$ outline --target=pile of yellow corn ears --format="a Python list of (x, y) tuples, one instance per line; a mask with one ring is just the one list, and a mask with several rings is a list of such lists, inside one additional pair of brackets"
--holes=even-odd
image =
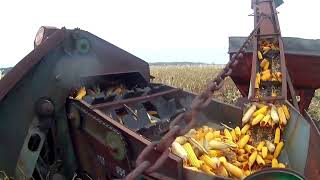
[[(212, 127), (204, 126), (191, 130), (183, 136), (177, 137), (172, 144), (171, 151), (176, 155), (182, 158), (184, 162), (184, 167), (196, 171), (202, 172), (211, 175), (229, 177), (237, 179), (242, 179), (251, 174), (264, 168), (270, 167), (275, 168), (286, 168), (285, 164), (278, 162), (278, 158), (284, 146), (284, 142), (281, 135), (287, 123), (290, 118), (290, 114), (287, 106), (279, 104), (271, 104), (251, 103), (243, 115), (242, 121), (243, 127), (238, 127), (233, 128), (227, 127), (221, 130), (210, 128)], [(268, 138), (262, 138), (257, 141), (255, 129), (266, 129), (271, 132)]]

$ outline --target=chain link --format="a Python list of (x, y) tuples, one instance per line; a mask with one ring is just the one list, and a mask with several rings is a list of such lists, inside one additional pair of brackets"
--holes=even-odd
[[(261, 18), (254, 29), (243, 44), (235, 54), (233, 54), (230, 60), (226, 65), (222, 71), (218, 73), (218, 74), (214, 80), (209, 82), (206, 89), (193, 99), (191, 106), (191, 110), (183, 113), (179, 115), (172, 121), (170, 125), (170, 129), (161, 139), (158, 143), (152, 143), (149, 145), (141, 152), (136, 161), (136, 168), (132, 171), (126, 176), (126, 180), (131, 180), (135, 179), (143, 173), (150, 173), (154, 172), (160, 168), (164, 163), (168, 157), (169, 153), (169, 148), (176, 137), (186, 134), (189, 130), (195, 126), (197, 117), (202, 109), (206, 108), (212, 99), (212, 94), (216, 91), (222, 88), (225, 78), (231, 75), (232, 71), (232, 68), (236, 67), (239, 62), (239, 59), (243, 58), (245, 50), (250, 44), (252, 38), (258, 29), (261, 23), (265, 18)], [(153, 155), (154, 150), (161, 153), (160, 157), (152, 162), (149, 157)], [(183, 120), (187, 125), (183, 128), (177, 124), (182, 122)]]

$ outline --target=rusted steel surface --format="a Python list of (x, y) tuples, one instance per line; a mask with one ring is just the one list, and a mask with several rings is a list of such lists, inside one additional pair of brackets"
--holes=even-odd
[(96, 65), (93, 70), (82, 75), (85, 76), (89, 76), (99, 74), (108, 74), (124, 72), (139, 72), (145, 79), (148, 83), (150, 80), (150, 73), (149, 64), (141, 59), (114, 45), (90, 33), (85, 31), (80, 31), (84, 37), (94, 37), (93, 41), (91, 44), (91, 49), (93, 49), (96, 54), (97, 62), (90, 62), (90, 60), (86, 63), (96, 63), (97, 67)]
[(315, 123), (308, 114), (307, 111), (304, 111), (304, 117), (306, 117), (306, 119), (311, 126), (310, 135), (309, 147), (306, 165), (304, 173), (307, 179), (311, 179), (309, 180), (315, 179), (319, 179), (320, 175), (320, 168), (319, 170), (320, 164), (320, 154), (319, 156), (320, 148), (319, 140), (320, 138), (320, 133), (315, 124)]
[[(250, 87), (248, 96), (250, 100), (256, 101), (261, 100), (269, 101), (276, 100), (287, 100), (287, 91), (286, 68), (284, 52), (283, 44), (281, 34), (279, 23), (277, 15), (276, 7), (273, 1), (256, 0), (255, 2), (252, 2), (253, 7), (255, 16), (254, 17), (254, 24), (259, 27), (259, 32), (258, 30), (253, 39), (253, 53), (252, 60), (251, 75), (250, 82), (251, 86)], [(258, 90), (254, 87), (256, 76), (257, 70), (258, 64), (257, 66), (258, 59), (257, 54), (259, 50), (258, 47), (264, 38), (271, 38), (276, 39), (279, 45), (280, 53), (280, 64), (282, 77), (281, 90), (281, 94), (274, 97), (270, 96), (264, 96), (257, 98), (256, 93), (259, 89)], [(270, 34), (280, 34), (278, 35), (274, 35), (270, 36)], [(264, 20), (261, 22), (259, 21)]]
[[(68, 126), (65, 111), (65, 103), (71, 89), (79, 86), (81, 77), (99, 74), (126, 72), (137, 72), (141, 74), (145, 81), (149, 82), (149, 67), (147, 63), (127, 52), (87, 32), (78, 29), (74, 30), (67, 30), (63, 28), (53, 32), (49, 37), (38, 46), (14, 67), (0, 82), (0, 111), (2, 124), (0, 134), (0, 148), (3, 152), (0, 156), (0, 167), (8, 174), (14, 177), (18, 158), (30, 124), (33, 119), (37, 119), (34, 105), (39, 98), (46, 97), (50, 97), (55, 105), (54, 120), (56, 128), (54, 144), (54, 148), (58, 148), (66, 153), (62, 154), (60, 158), (64, 161), (65, 165), (63, 171), (66, 172), (66, 177), (70, 177), (75, 169), (75, 164), (72, 143), (68, 131)], [(81, 46), (84, 41), (87, 45), (85, 49)], [(19, 113), (15, 112), (19, 109)], [(14, 141), (11, 140), (14, 136)]]
[(53, 33), (50, 37), (37, 47), (24, 58), (1, 79), (0, 84), (0, 102), (9, 92), (27, 73), (31, 71), (31, 70), (36, 64), (40, 62), (43, 57), (52, 49), (59, 45), (64, 39), (66, 35), (66, 29), (62, 28)]
[(42, 42), (46, 41), (48, 37), (52, 35), (54, 32), (58, 30), (58, 28), (54, 27), (47, 26), (44, 26), (40, 27), (36, 35), (34, 42), (34, 47), (36, 47), (42, 43)]
[[(104, 123), (108, 126), (110, 126), (121, 132), (128, 146), (126, 150), (128, 151), (128, 155), (130, 158), (130, 165), (133, 164), (133, 160), (135, 160), (141, 150), (152, 143), (147, 140), (137, 133), (131, 130), (119, 123), (107, 116), (101, 111), (96, 109), (92, 111), (92, 109), (85, 104), (78, 102), (74, 102), (79, 106), (86, 110), (88, 114), (91, 114), (89, 119), (88, 117), (84, 118), (87, 123), (83, 124), (92, 123)], [(157, 170), (157, 172), (162, 172), (160, 173), (169, 177), (182, 177), (177, 173), (180, 171), (172, 171), (173, 168), (177, 170), (182, 168), (182, 160), (170, 154), (164, 163), (166, 165)], [(95, 137), (95, 140), (91, 138), (90, 142), (99, 143), (95, 145), (96, 149), (94, 151), (98, 156), (97, 152), (105, 152), (108, 148), (104, 145), (97, 141), (97, 136), (100, 131), (97, 131), (95, 136), (94, 134), (90, 135)], [(161, 155), (158, 151), (152, 150), (151, 156), (146, 157), (149, 161), (154, 161)], [(108, 153), (105, 153), (101, 155), (106, 160), (108, 159), (109, 163), (113, 164), (115, 163)], [(79, 157), (86, 156), (84, 151), (80, 153)], [(87, 131), (87, 125), (84, 125), (83, 130)], [(75, 146), (79, 146), (83, 143), (79, 142)], [(75, 134), (72, 136), (77, 139), (77, 135)], [(126, 169), (127, 174), (130, 169)], [(77, 131), (75, 128), (73, 131)], [(102, 128), (104, 127), (99, 127)]]

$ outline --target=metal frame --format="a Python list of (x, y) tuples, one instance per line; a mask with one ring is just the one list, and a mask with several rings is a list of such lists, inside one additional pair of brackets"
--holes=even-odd
[[(253, 48), (252, 63), (250, 83), (249, 92), (248, 96), (250, 100), (255, 101), (262, 100), (262, 101), (285, 100), (287, 99), (287, 76), (286, 78), (287, 73), (285, 61), (283, 44), (281, 36), (281, 33), (278, 20), (274, 2), (272, 1), (261, 1), (257, 0), (253, 5), (255, 14), (254, 18), (255, 26), (261, 18), (266, 17), (260, 26), (260, 32), (256, 32), (253, 42)], [(280, 63), (282, 76), (281, 95), (274, 97), (266, 97), (256, 98), (255, 95), (256, 90), (254, 86), (255, 82), (257, 62), (258, 42), (258, 38), (263, 36), (264, 38), (268, 37), (277, 38), (279, 43), (280, 53)]]

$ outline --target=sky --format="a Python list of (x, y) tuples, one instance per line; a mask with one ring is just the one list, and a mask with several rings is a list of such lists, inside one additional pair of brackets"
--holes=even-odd
[[(0, 67), (8, 67), (13, 66), (17, 63), (33, 49), (33, 43), (36, 32), (42, 26), (65, 27), (69, 29), (78, 28), (88, 31), (113, 44), (139, 57), (148, 62), (159, 62), (182, 61), (222, 64), (228, 62), (228, 36), (246, 36), (253, 30), (253, 16), (247, 16), (253, 12), (250, 6), (251, 0), (157, 0), (92, 0), (88, 1), (78, 0), (1, 0), (0, 5), (0, 33), (1, 39), (0, 48), (1, 52)], [(320, 38), (319, 8), (320, 0), (283, 0), (286, 2), (278, 8), (282, 35), (286, 37), (299, 37), (309, 39), (315, 39)]]

